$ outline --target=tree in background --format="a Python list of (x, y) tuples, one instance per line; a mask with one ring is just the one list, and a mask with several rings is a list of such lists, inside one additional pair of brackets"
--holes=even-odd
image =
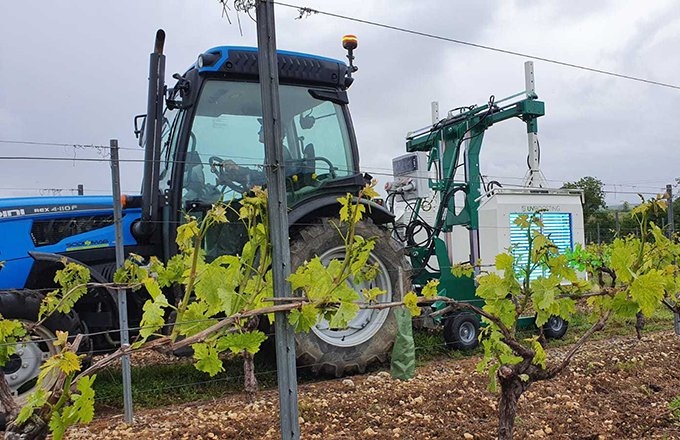
[(561, 187), (567, 189), (582, 189), (584, 192), (583, 208), (584, 220), (587, 223), (596, 212), (607, 208), (603, 188), (603, 182), (595, 177), (587, 176), (573, 182), (567, 182)]
[(616, 231), (616, 222), (612, 213), (606, 211), (606, 204), (602, 181), (594, 177), (586, 176), (574, 182), (567, 182), (561, 187), (567, 189), (579, 189), (583, 190), (583, 214), (586, 237), (586, 242), (593, 242), (597, 243), (606, 242), (611, 242)]

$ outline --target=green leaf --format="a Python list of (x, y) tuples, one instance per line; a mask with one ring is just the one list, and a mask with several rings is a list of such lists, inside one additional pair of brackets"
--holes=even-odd
[(560, 281), (554, 282), (556, 281), (553, 277), (547, 278), (542, 277), (533, 281), (531, 284), (533, 295), (531, 296), (534, 307), (538, 310), (548, 310), (555, 302), (555, 298), (557, 293), (557, 286)]
[(197, 299), (203, 301), (207, 304), (207, 314), (210, 316), (223, 312), (230, 315), (237, 311), (227, 306), (232, 304), (232, 297), (236, 295), (235, 288), (234, 277), (230, 277), (228, 269), (218, 265), (210, 264), (205, 267), (195, 285), (194, 291)]
[(16, 424), (21, 425), (30, 418), (33, 413), (35, 409), (42, 408), (46, 404), (51, 392), (48, 392), (45, 388), (38, 387), (34, 392), (29, 395), (26, 402), (21, 409), (15, 421)]
[(153, 300), (147, 300), (143, 307), (143, 316), (140, 325), (140, 334), (142, 338), (146, 339), (162, 327), (165, 323), (164, 317), (165, 313), (165, 308), (169, 306), (167, 299), (162, 293)]
[(208, 319), (207, 310), (208, 305), (204, 302), (192, 302), (187, 307), (186, 311), (182, 314), (181, 321), (174, 324), (179, 327), (179, 334), (183, 336), (190, 336), (208, 328), (216, 323), (217, 319)]
[(162, 294), (160, 287), (155, 279), (150, 277), (146, 277), (142, 282), (147, 291), (153, 300), (154, 299), (159, 295)]
[(183, 254), (176, 254), (168, 261), (164, 270), (156, 270), (157, 282), (162, 287), (168, 287), (176, 283), (179, 284), (184, 284), (185, 282), (183, 274), (186, 269), (186, 265), (187, 263)]
[(499, 253), (495, 258), (495, 265), (498, 270), (507, 271), (514, 271), (514, 257), (507, 253)]
[(421, 291), (421, 295), (426, 298), (435, 298), (438, 294), (438, 286), (440, 282), (438, 279), (433, 279), (428, 281)]
[(417, 304), (419, 300), (419, 298), (412, 290), (404, 296), (403, 300), (404, 304), (409, 311), (412, 317), (419, 316), (421, 312), (420, 308)]
[(178, 244), (180, 251), (184, 252), (188, 252), (193, 250), (194, 246), (194, 241), (200, 234), (200, 230), (197, 222), (194, 218), (188, 222), (179, 226), (177, 229), (177, 233), (176, 242)]
[(370, 199), (376, 198), (380, 197), (380, 194), (374, 189), (374, 185), (370, 184), (366, 184), (362, 190), (362, 195)]
[(483, 310), (492, 315), (498, 317), (505, 326), (510, 327), (514, 325), (516, 318), (516, 309), (514, 303), (509, 299), (501, 299), (499, 300), (487, 300), (483, 307)]
[(339, 211), (339, 217), (342, 222), (349, 222), (350, 209), (352, 196), (348, 192), (346, 195), (337, 199), (341, 205), (341, 209)]
[(357, 292), (349, 285), (345, 283), (342, 283), (332, 290), (332, 299), (336, 301), (343, 302), (352, 302), (357, 301), (361, 298), (358, 292)]
[(616, 239), (611, 246), (611, 268), (615, 270), (618, 280), (623, 283), (629, 283), (633, 278), (633, 273), (631, 269), (636, 260), (636, 248), (635, 244), (621, 239)]
[(194, 359), (196, 360), (195, 367), (199, 370), (208, 373), (211, 377), (224, 370), (222, 362), (218, 357), (218, 353), (213, 345), (209, 345), (206, 343), (197, 343), (192, 345), (194, 352)]
[(629, 292), (632, 299), (638, 303), (642, 312), (646, 316), (651, 316), (664, 297), (665, 293), (664, 288), (665, 282), (662, 272), (658, 270), (651, 270), (647, 273), (639, 276), (630, 284)]
[(267, 336), (261, 331), (256, 330), (251, 332), (237, 333), (231, 333), (218, 339), (216, 346), (218, 353), (229, 349), (233, 354), (238, 354), (244, 351), (244, 350), (251, 354), (254, 354), (258, 352), (262, 343), (267, 339)]
[(67, 375), (79, 371), (81, 366), (79, 357), (72, 351), (65, 350), (47, 359), (42, 365), (38, 378), (38, 382), (42, 383), (42, 382), (48, 375), (55, 374), (57, 371), (62, 372)]
[(501, 364), (504, 365), (514, 365), (518, 364), (523, 361), (523, 357), (517, 356), (511, 353), (502, 353), (504, 354), (500, 354), (499, 359)]
[(95, 392), (93, 388), (93, 384), (96, 378), (96, 374), (90, 376), (86, 376), (79, 379), (76, 385), (76, 390), (80, 393), (71, 395), (72, 406), (68, 409), (69, 415), (68, 420), (69, 424), (78, 423), (87, 423), (91, 422), (94, 416), (94, 404)]
[(522, 229), (527, 229), (529, 228), (531, 224), (529, 220), (529, 218), (526, 214), (522, 214), (522, 215), (517, 216), (514, 221), (515, 225)]
[(385, 294), (387, 291), (378, 287), (373, 287), (369, 289), (363, 288), (361, 295), (366, 302), (373, 303), (377, 302), (380, 296)]
[(534, 357), (532, 360), (532, 364), (539, 366), (544, 369), (546, 368), (546, 363), (547, 357), (544, 349), (540, 342), (538, 341), (538, 337), (535, 337), (528, 340), (532, 343), (532, 348), (535, 353)]
[(360, 309), (358, 305), (351, 302), (341, 302), (337, 310), (332, 316), (330, 323), (331, 328), (346, 328), (350, 321), (355, 317), (357, 313)]
[(474, 267), (469, 263), (460, 263), (452, 266), (451, 271), (452, 275), (459, 278), (464, 277), (472, 277), (474, 274)]
[(614, 295), (610, 303), (611, 310), (618, 316), (631, 318), (636, 316), (637, 312), (641, 309), (638, 303), (630, 299), (626, 291), (621, 291)]
[(79, 264), (72, 263), (65, 263), (65, 267), (55, 274), (54, 281), (62, 287), (47, 294), (40, 307), (39, 317), (41, 318), (50, 314), (56, 311), (65, 314), (69, 313), (73, 308), (78, 300), (84, 296), (87, 292), (87, 284), (90, 279), (90, 273), (89, 269)]
[(289, 315), (289, 322), (295, 328), (295, 332), (307, 332), (316, 324), (319, 311), (313, 304), (303, 304), (300, 309), (293, 309)]
[(509, 293), (503, 279), (494, 273), (491, 273), (478, 277), (479, 284), (476, 291), (476, 295), (483, 299), (490, 300), (505, 298)]
[(53, 440), (61, 440), (68, 426), (65, 422), (62, 417), (62, 413), (59, 411), (55, 411), (51, 417), (48, 425), (52, 434)]
[(16, 350), (16, 343), (18, 340), (26, 335), (26, 331), (20, 321), (4, 319), (0, 315), (0, 366), (5, 364), (9, 359), (9, 358)]

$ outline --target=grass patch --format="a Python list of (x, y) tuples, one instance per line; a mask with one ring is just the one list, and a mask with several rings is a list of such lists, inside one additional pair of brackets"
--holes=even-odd
[[(185, 362), (144, 366), (135, 366), (131, 368), (132, 395), (135, 406), (150, 408), (180, 403), (220, 397), (228, 393), (243, 391), (243, 365), (240, 359), (230, 359), (223, 362), (225, 370), (212, 377), (206, 373), (197, 370), (191, 363)], [(122, 408), (123, 402), (121, 369), (117, 366), (100, 371), (94, 384), (97, 406), (104, 407)], [(267, 361), (256, 362), (257, 377), (261, 390), (276, 386), (276, 377), (275, 364)]]

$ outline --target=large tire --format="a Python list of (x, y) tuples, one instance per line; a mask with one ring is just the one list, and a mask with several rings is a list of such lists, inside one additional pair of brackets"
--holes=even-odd
[[(361, 310), (346, 330), (330, 329), (326, 321), (319, 322), (309, 333), (296, 333), (297, 367), (308, 367), (312, 372), (339, 377), (346, 374), (365, 371), (366, 367), (374, 363), (385, 362), (388, 358), (397, 333), (396, 319), (391, 309), (381, 310)], [(404, 257), (404, 250), (386, 231), (368, 220), (357, 223), (355, 231), (357, 235), (366, 238), (376, 238), (375, 247), (370, 256), (369, 263), (378, 263), (381, 272), (372, 282), (354, 286), (359, 293), (362, 288), (379, 287), (387, 291), (377, 300), (381, 302), (400, 301), (410, 286), (410, 269)], [(293, 270), (318, 255), (325, 264), (334, 258), (343, 259), (345, 250), (344, 242), (337, 229), (329, 222), (340, 223), (336, 220), (324, 219), (320, 224), (302, 228), (291, 243), (291, 264)]]
[(479, 317), (475, 314), (468, 312), (459, 312), (448, 316), (445, 321), (443, 333), (446, 345), (450, 348), (462, 350), (471, 350), (479, 346), (480, 324)]
[[(68, 331), (70, 341), (78, 334), (86, 334), (86, 328), (74, 311), (68, 314), (54, 313), (39, 326), (35, 327), (30, 334), (30, 339), (25, 343), (17, 344), (17, 350), (2, 369), (6, 380), (12, 390), (18, 404), (23, 405), (30, 394), (35, 388), (36, 381), (42, 362), (58, 352), (53, 342), (57, 330)], [(0, 291), (0, 314), (7, 319), (14, 319), (29, 323), (34, 323), (38, 321), (38, 315), (43, 296), (39, 292), (27, 290)], [(86, 335), (81, 342), (78, 353), (86, 355), (85, 364), (89, 362), (92, 351), (91, 340)]]

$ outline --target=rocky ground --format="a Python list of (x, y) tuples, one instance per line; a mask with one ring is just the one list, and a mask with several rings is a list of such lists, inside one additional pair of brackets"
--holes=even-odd
[[(680, 439), (680, 418), (674, 419), (668, 404), (680, 395), (680, 339), (671, 332), (645, 334), (642, 340), (621, 337), (587, 344), (578, 359), (555, 381), (534, 384), (520, 400), (514, 438), (590, 439)], [(479, 358), (469, 358), (462, 360), (440, 359), (418, 368), (415, 378), (407, 382), (392, 380), (387, 372), (301, 385), (299, 389), (301, 439), (489, 439), (495, 437), (497, 395), (486, 390), (487, 377), (474, 371)], [(220, 399), (147, 410), (136, 410), (135, 423), (128, 427), (120, 415), (99, 416), (90, 426), (70, 428), (66, 439), (280, 439), (276, 390), (260, 392), (255, 403), (248, 403), (245, 395), (228, 395)], [(559, 357), (565, 348), (550, 350), (549, 358)]]

